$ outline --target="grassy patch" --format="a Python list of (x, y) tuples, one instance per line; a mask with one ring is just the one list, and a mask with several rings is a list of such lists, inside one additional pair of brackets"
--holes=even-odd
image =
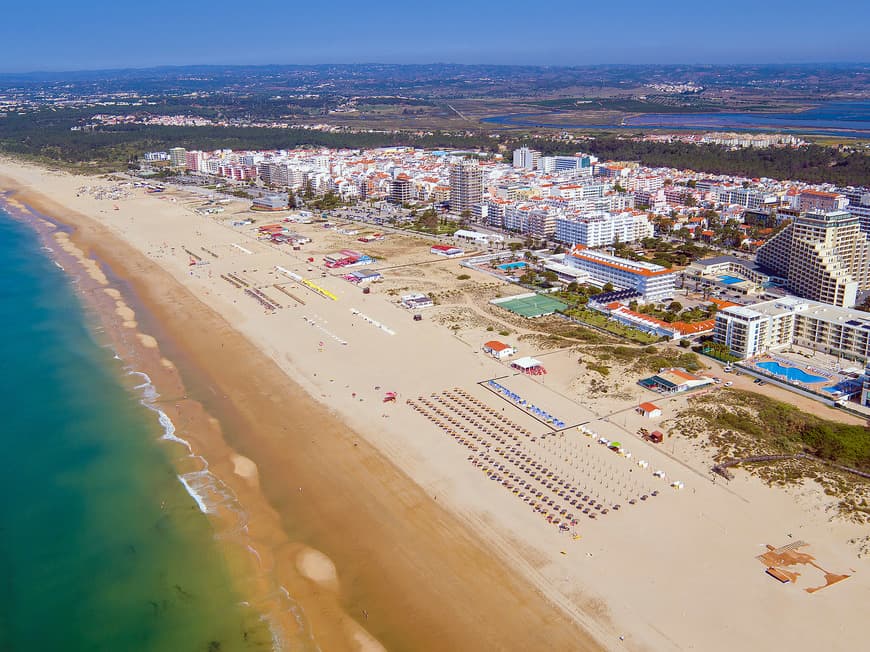
[(600, 328), (620, 337), (642, 344), (651, 344), (659, 341), (661, 338), (637, 329), (620, 324), (607, 318), (607, 316), (590, 309), (581, 307), (576, 307), (565, 311), (565, 314), (578, 321)]
[(630, 373), (637, 373), (657, 372), (660, 368), (681, 367), (689, 371), (695, 371), (701, 368), (701, 362), (696, 354), (664, 347), (659, 348), (651, 346), (642, 347), (630, 346), (602, 346), (591, 352), (598, 361), (608, 361), (624, 365)]
[(752, 445), (779, 453), (807, 452), (824, 460), (870, 471), (870, 429), (859, 425), (850, 425), (832, 421), (804, 412), (789, 404), (761, 395), (745, 391), (732, 391), (727, 393), (729, 404), (722, 404), (724, 395), (708, 396), (699, 398), (699, 408), (693, 408), (693, 412), (707, 421), (709, 426), (721, 430), (728, 430), (743, 436), (747, 441), (750, 455), (754, 454)]

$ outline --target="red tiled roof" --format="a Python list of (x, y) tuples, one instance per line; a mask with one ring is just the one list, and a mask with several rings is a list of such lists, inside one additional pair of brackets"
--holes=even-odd
[(655, 271), (637, 267), (633, 267), (599, 259), (597, 257), (585, 255), (579, 252), (579, 247), (576, 247), (572, 253), (572, 257), (583, 259), (617, 269), (644, 276), (656, 276), (671, 273), (672, 270), (666, 269)]

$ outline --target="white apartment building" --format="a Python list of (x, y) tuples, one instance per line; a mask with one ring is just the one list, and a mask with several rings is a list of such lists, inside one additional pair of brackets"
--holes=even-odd
[(548, 239), (554, 236), (557, 218), (562, 215), (557, 210), (545, 205), (523, 204), (505, 207), (502, 227), (507, 230), (541, 239)]
[(541, 157), (541, 152), (526, 147), (521, 147), (513, 152), (513, 168), (532, 170), (537, 169), (538, 163)]
[(473, 210), (474, 205), (479, 204), (482, 200), (484, 180), (484, 174), (476, 159), (467, 159), (451, 166), (450, 171), (450, 207), (453, 212), (460, 213)]
[(578, 180), (556, 184), (549, 188), (549, 196), (554, 197), (562, 198), (572, 202), (576, 202), (604, 197), (606, 185), (599, 182), (578, 182)]
[(588, 273), (593, 283), (600, 286), (610, 283), (618, 289), (629, 289), (638, 292), (646, 302), (660, 301), (674, 296), (676, 273), (669, 269), (652, 263), (633, 261), (608, 254), (575, 247), (565, 258), (564, 263)]
[(774, 204), (777, 200), (776, 196), (770, 193), (764, 193), (754, 188), (745, 188), (737, 186), (724, 186), (713, 189), (715, 196), (718, 202), (724, 204), (732, 204), (742, 206), (749, 209), (758, 209), (767, 204)]
[(866, 188), (846, 188), (843, 193), (846, 197), (848, 201), (846, 208), (852, 215), (859, 218), (860, 228), (864, 233), (870, 234), (870, 191)]
[(624, 243), (634, 242), (653, 236), (653, 227), (646, 215), (642, 213), (624, 212), (615, 214), (602, 211), (597, 211), (576, 216), (558, 217), (555, 222), (555, 240), (570, 245), (578, 244), (592, 248), (612, 245), (616, 241)]
[(505, 228), (505, 216), (507, 208), (512, 204), (509, 201), (497, 198), (493, 198), (486, 202), (485, 223), (489, 226), (500, 228)]
[(574, 171), (584, 169), (588, 170), (591, 176), (592, 165), (597, 162), (597, 158), (586, 155), (578, 156), (554, 156), (555, 172)]
[(627, 181), (627, 188), (630, 190), (635, 191), (654, 192), (664, 187), (664, 178), (659, 175), (636, 175)]
[(543, 156), (538, 160), (537, 168), (540, 172), (547, 173), (555, 171), (555, 157), (547, 156)]
[(185, 168), (186, 164), (186, 149), (181, 147), (169, 148), (169, 154), (170, 166), (173, 168)]
[(750, 358), (769, 352), (773, 352), (794, 345), (867, 363), (870, 359), (870, 314), (846, 308), (839, 307), (793, 296), (787, 296), (782, 298), (757, 304), (750, 307), (741, 306), (725, 308), (717, 313), (714, 331), (714, 341), (728, 346), (733, 355), (742, 358)]

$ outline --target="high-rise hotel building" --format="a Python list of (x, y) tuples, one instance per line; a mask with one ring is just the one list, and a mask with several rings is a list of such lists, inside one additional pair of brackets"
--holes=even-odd
[(756, 262), (775, 276), (785, 279), (787, 288), (799, 297), (847, 308), (855, 305), (859, 290), (870, 289), (870, 241), (867, 234), (861, 231), (859, 217), (841, 210), (828, 212), (808, 212), (799, 216), (758, 250)]
[(483, 184), (484, 174), (476, 159), (465, 159), (450, 167), (450, 210), (459, 214), (467, 211), (471, 212), (474, 206), (482, 201), (483, 193)]

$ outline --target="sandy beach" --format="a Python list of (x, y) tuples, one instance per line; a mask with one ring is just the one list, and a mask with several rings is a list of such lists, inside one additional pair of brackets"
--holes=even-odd
[[(427, 241), (394, 234), (369, 246), (318, 225), (291, 225), (313, 239), (300, 252), (258, 241), (255, 225), (232, 227), (232, 217), (258, 219), (238, 200), (216, 216), (196, 212), (204, 198), (177, 189), (154, 195), (126, 184), (124, 198), (108, 200), (92, 189), (119, 185), (113, 180), (78, 177), (5, 160), (0, 163), (0, 185), (13, 211), (34, 220), (42, 213), (72, 231), (41, 225), (65, 258), (61, 264), (86, 280), (79, 288), (103, 316), (112, 340), (153, 380), (163, 409), (192, 450), (172, 442), (181, 474), (208, 470), (211, 484), (202, 493), (243, 594), (271, 621), (287, 645), (333, 650), (602, 649), (856, 649), (863, 638), (863, 608), (870, 600), (869, 565), (847, 541), (866, 534), (866, 528), (831, 516), (830, 499), (814, 484), (777, 490), (740, 471), (731, 483), (712, 482), (704, 454), (680, 439), (656, 448), (633, 434), (650, 423), (632, 410), (638, 402), (655, 398), (633, 382), (610, 394), (596, 395), (578, 365), (576, 347), (538, 348), (528, 330), (492, 313), (487, 300), (517, 291), (475, 271), (466, 281), (456, 260), (434, 260)], [(374, 255), (385, 279), (368, 294), (321, 264), (324, 253), (352, 247)], [(803, 578), (786, 586), (770, 578), (756, 556), (801, 540), (821, 568), (800, 566)], [(495, 329), (546, 364), (548, 375), (530, 378), (481, 353), (480, 344), (496, 336)], [(418, 323), (396, 301), (405, 292), (434, 292), (440, 303)], [(554, 429), (510, 397), (517, 396), (559, 418), (567, 427)], [(620, 439), (633, 457), (616, 456), (583, 430)], [(809, 593), (826, 575), (849, 576), (826, 590)], [(293, 280), (288, 271), (327, 291), (327, 296)], [(684, 397), (661, 402), (667, 416)]]

